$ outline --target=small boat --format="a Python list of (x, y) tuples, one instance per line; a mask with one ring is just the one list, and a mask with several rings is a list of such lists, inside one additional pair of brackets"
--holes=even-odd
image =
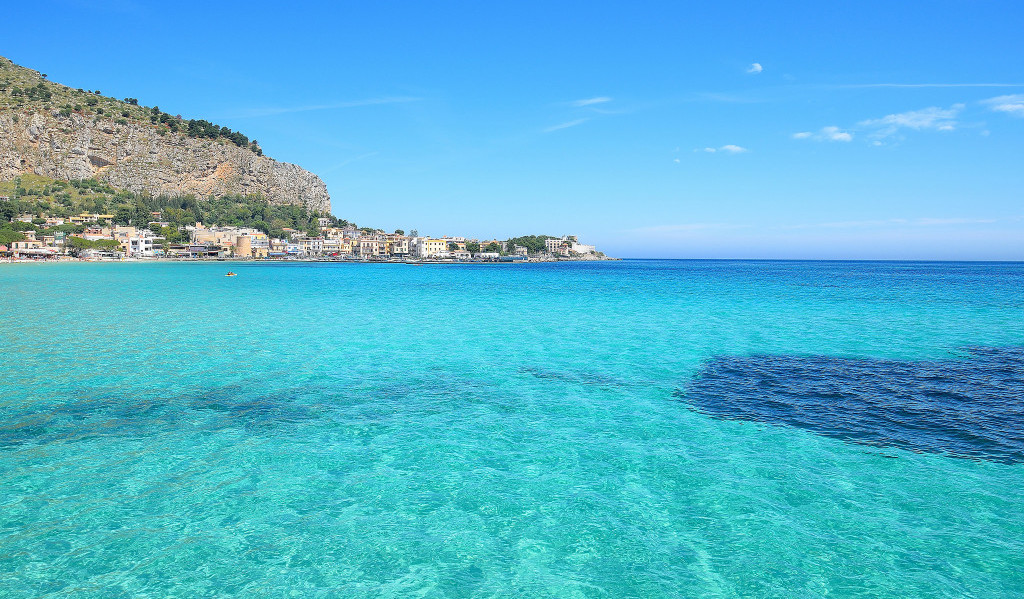
[(230, 271), (224, 276), (229, 277), (233, 277), (237, 276), (237, 273), (235, 273)]

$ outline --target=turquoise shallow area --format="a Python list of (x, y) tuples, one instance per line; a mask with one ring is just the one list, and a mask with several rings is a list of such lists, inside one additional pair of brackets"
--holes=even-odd
[(936, 361), (964, 356), (966, 346), (1024, 346), (1024, 264), (626, 261), (498, 266), (327, 264), (74, 264), (0, 265), (0, 597), (1024, 597), (1024, 466), (865, 446), (787, 426), (717, 419), (691, 409), (675, 395), (714, 357), (770, 354)]

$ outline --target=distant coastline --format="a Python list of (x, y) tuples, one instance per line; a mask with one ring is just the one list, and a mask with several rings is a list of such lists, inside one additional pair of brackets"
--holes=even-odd
[(246, 264), (298, 264), (309, 263), (332, 264), (395, 264), (418, 265), (504, 265), (550, 263), (619, 261), (624, 259), (612, 257), (574, 258), (560, 258), (540, 257), (518, 260), (471, 259), (467, 260), (443, 259), (379, 259), (341, 258), (313, 258), (307, 257), (285, 258), (263, 258), (259, 259), (236, 257), (212, 258), (171, 258), (165, 257), (143, 258), (74, 258), (67, 255), (46, 259), (20, 258), (0, 258), (0, 265), (29, 264), (83, 264), (94, 263), (117, 264), (168, 263), (203, 264), (227, 263)]

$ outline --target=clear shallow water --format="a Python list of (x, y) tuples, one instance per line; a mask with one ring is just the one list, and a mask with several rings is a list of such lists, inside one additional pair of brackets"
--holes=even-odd
[[(6, 354), (0, 370), (0, 597), (44, 596), (657, 597), (1024, 597), (1024, 471), (1018, 461), (951, 452), (925, 430), (910, 444), (863, 445), (830, 430), (871, 422), (882, 437), (905, 438), (900, 426), (829, 414), (830, 396), (782, 403), (810, 411), (812, 427), (757, 411), (757, 374), (787, 380), (794, 395), (840, 379), (850, 401), (877, 401), (865, 414), (877, 416), (886, 389), (903, 389), (931, 364), (968, 400), (984, 395), (986, 418), (960, 422), (969, 433), (1019, 435), (1019, 363), (1008, 357), (1024, 344), (1024, 264), (685, 262), (640, 262), (498, 266), (314, 265), (229, 265), (240, 277), (224, 278), (225, 264), (109, 264), (15, 265), (0, 267), (0, 342)], [(972, 346), (1005, 356), (1009, 374), (980, 386), (946, 361), (970, 362)], [(718, 414), (699, 407), (696, 389), (725, 407)], [(708, 375), (724, 363), (738, 372), (727, 383)]]

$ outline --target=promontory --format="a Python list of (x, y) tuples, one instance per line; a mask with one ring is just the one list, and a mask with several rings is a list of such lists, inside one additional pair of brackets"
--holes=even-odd
[(0, 181), (28, 173), (60, 180), (100, 179), (119, 189), (143, 193), (213, 195), (235, 194), (258, 195), (275, 204), (300, 204), (315, 212), (327, 213), (331, 211), (330, 196), (322, 179), (298, 166), (265, 157), (258, 143), (243, 134), (205, 120), (187, 119), (161, 111), (158, 107), (139, 106), (137, 98), (116, 99), (102, 95), (99, 90), (74, 89), (48, 80), (46, 75), (17, 65), (0, 56)]

